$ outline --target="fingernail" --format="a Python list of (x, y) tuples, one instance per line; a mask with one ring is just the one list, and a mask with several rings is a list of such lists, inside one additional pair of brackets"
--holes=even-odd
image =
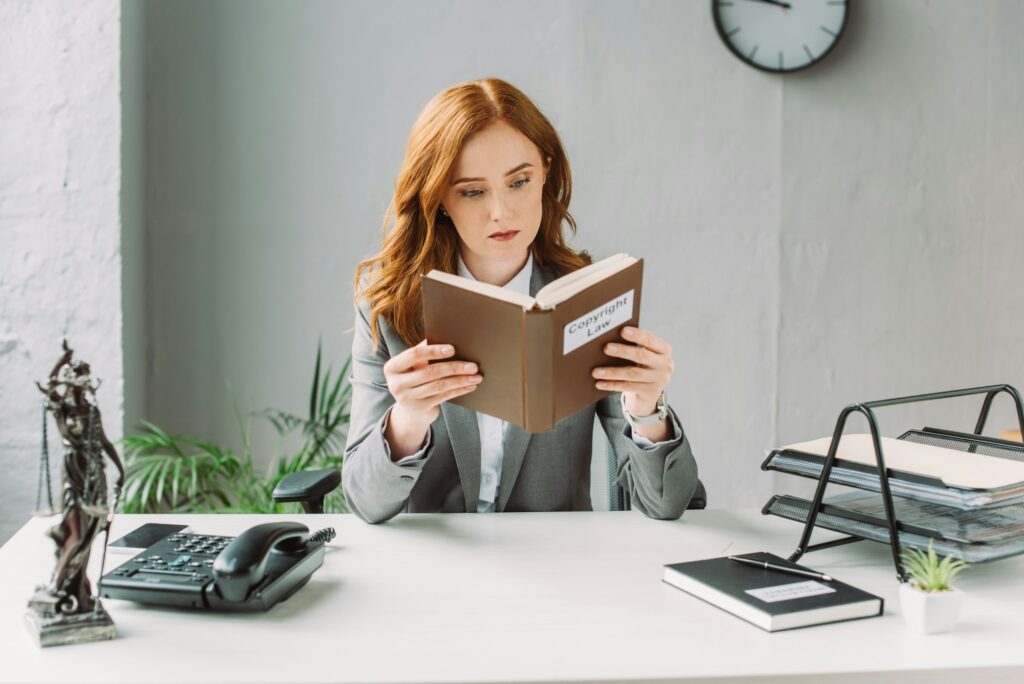
[(598, 369), (594, 372), (596, 377), (605, 377), (605, 371), (602, 369)]
[(626, 337), (632, 337), (635, 333), (634, 334), (634, 329), (629, 327), (625, 327), (627, 328), (623, 328), (623, 335)]
[(482, 376), (476, 375), (470, 377), (470, 381), (474, 383), (478, 383), (482, 381)]
[(467, 372), (475, 372), (476, 368), (475, 364), (471, 363), (467, 363), (463, 365), (463, 370)]
[(449, 345), (444, 345), (441, 350), (442, 354), (448, 355), (453, 353), (453, 348)]

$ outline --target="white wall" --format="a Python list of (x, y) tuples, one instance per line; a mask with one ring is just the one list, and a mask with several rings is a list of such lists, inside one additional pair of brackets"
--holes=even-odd
[[(321, 334), (334, 359), (348, 354), (352, 268), (379, 246), (378, 230), (412, 121), (431, 95), (456, 82), (494, 74), (519, 85), (549, 115), (563, 136), (575, 173), (573, 210), (581, 228), (576, 243), (599, 255), (626, 249), (647, 259), (644, 323), (672, 342), (679, 368), (669, 393), (687, 428), (714, 506), (760, 506), (774, 490), (800, 488), (757, 469), (766, 447), (828, 433), (839, 409), (849, 402), (991, 382), (1022, 383), (1018, 352), (1020, 293), (1012, 266), (1024, 253), (1018, 229), (1022, 212), (1021, 39), (1015, 34), (1024, 6), (1014, 1), (856, 2), (848, 32), (828, 61), (800, 75), (782, 77), (756, 72), (730, 56), (714, 32), (707, 1), (684, 2), (300, 3), (153, 4), (149, 19), (149, 249), (153, 377), (147, 394), (152, 419), (170, 428), (231, 441), (236, 433), (224, 381), (229, 378), (243, 409), (303, 407), (315, 340)], [(972, 425), (977, 402), (882, 415), (887, 434), (921, 423)], [(999, 407), (991, 427), (1011, 427), (1009, 412)]]
[[(107, 435), (119, 440), (122, 426), (121, 269), (119, 205), (120, 175), (120, 123), (119, 80), (120, 4), (114, 0), (87, 0), (70, 7), (60, 2), (0, 3), (0, 246), (0, 542), (5, 540), (30, 517), (35, 502), (40, 444), (41, 394), (32, 382), (44, 379), (60, 355), (63, 335), (103, 382), (98, 394)], [(50, 439), (52, 463), (59, 467), (62, 452), (58, 435), (51, 425)]]

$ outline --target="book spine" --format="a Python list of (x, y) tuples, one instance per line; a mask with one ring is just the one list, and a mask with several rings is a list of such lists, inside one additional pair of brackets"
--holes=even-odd
[(522, 337), (523, 401), (524, 428), (529, 432), (544, 432), (554, 427), (555, 395), (553, 359), (555, 352), (553, 341), (554, 335), (553, 327), (554, 323), (553, 310), (529, 310), (524, 313), (524, 328)]

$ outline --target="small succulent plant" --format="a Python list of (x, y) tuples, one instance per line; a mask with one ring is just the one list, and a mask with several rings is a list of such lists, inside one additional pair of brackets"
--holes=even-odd
[(901, 555), (902, 562), (912, 584), (922, 591), (929, 592), (936, 592), (949, 591), (953, 581), (961, 572), (969, 567), (967, 563), (959, 559), (949, 556), (940, 559), (930, 540), (927, 552), (917, 549), (904, 550)]

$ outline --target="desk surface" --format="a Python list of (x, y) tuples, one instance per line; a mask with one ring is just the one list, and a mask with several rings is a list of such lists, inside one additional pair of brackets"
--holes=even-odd
[[(406, 515), (382, 525), (370, 526), (351, 516), (303, 516), (312, 529), (332, 525), (339, 531), (322, 566), (304, 589), (266, 614), (226, 614), (147, 608), (123, 601), (104, 601), (119, 629), (118, 640), (39, 650), (20, 624), (26, 600), (52, 569), (52, 543), (42, 535), (52, 519), (32, 519), (0, 552), (0, 681), (135, 682), (327, 682), (596, 681), (774, 679), (778, 681), (962, 681), (969, 670), (993, 680), (1020, 681), (1024, 674), (1024, 593), (1021, 589), (1024, 559), (1016, 558), (971, 568), (959, 584), (967, 593), (962, 619), (954, 633), (924, 637), (907, 629), (899, 616), (898, 587), (886, 547), (868, 541), (815, 552), (804, 558), (807, 564), (886, 598), (884, 617), (769, 634), (661, 582), (664, 563), (761, 550), (785, 554), (800, 536), (797, 524), (747, 511), (691, 511), (674, 523), (650, 520), (636, 513), (470, 514)], [(199, 533), (236, 534), (255, 523), (286, 516), (121, 516), (114, 522), (115, 537), (147, 521), (187, 522)], [(108, 569), (130, 557), (108, 554)]]

